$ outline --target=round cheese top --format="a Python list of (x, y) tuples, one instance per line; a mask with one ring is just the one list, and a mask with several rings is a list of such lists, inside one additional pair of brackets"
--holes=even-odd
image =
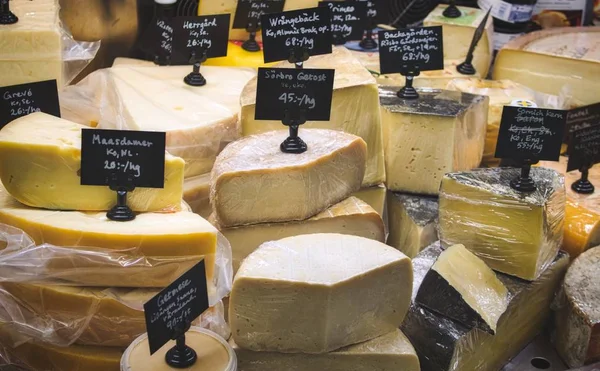
[(545, 37), (538, 38), (528, 43), (524, 48), (524, 50), (533, 52), (589, 61), (600, 62), (600, 32), (565, 32), (563, 33), (558, 33)]
[(591, 324), (596, 324), (600, 323), (600, 285), (599, 281), (600, 273), (600, 246), (590, 249), (582, 254), (573, 261), (566, 274), (564, 284), (564, 290), (567, 297), (589, 320)]

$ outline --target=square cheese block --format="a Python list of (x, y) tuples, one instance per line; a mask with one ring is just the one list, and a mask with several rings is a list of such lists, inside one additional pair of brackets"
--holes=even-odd
[(210, 173), (204, 174), (184, 179), (183, 190), (183, 200), (190, 206), (192, 211), (207, 219), (212, 212), (209, 195), (210, 195)]
[(536, 191), (529, 193), (521, 193), (511, 188), (510, 181), (520, 176), (520, 169), (510, 168), (491, 168), (447, 174), (442, 181), (439, 209), (439, 235), (443, 246), (449, 246), (461, 243), (485, 261), (492, 269), (527, 280), (535, 280), (554, 259), (561, 245), (565, 213), (565, 200), (564, 177), (555, 171), (544, 168), (532, 168), (531, 175), (537, 187)]
[[(332, 100), (330, 121), (309, 121), (301, 126), (301, 131), (305, 128), (320, 128), (344, 131), (361, 137), (367, 144), (367, 166), (363, 183), (363, 187), (381, 184), (385, 181), (384, 158), (381, 120), (378, 101), (376, 80), (345, 47), (334, 47), (332, 54), (314, 56), (304, 63), (304, 68), (324, 68), (335, 69), (334, 88)], [(275, 121), (255, 120), (256, 86), (257, 82), (256, 78), (250, 81), (243, 90), (240, 100), (242, 105), (241, 116), (242, 136), (251, 135), (281, 128), (281, 121)], [(283, 62), (276, 65), (277, 67), (294, 68), (288, 62)]]
[(401, 87), (380, 86), (379, 90), (384, 134), (385, 161), (387, 178), (386, 182), (387, 190), (429, 195), (437, 195), (442, 177), (445, 173), (471, 169), (479, 166), (482, 158), (487, 123), (488, 97), (444, 90), (419, 90), (420, 98), (412, 100), (399, 98), (396, 94)]
[(415, 256), (423, 249), (437, 240), (438, 199), (434, 197), (412, 195), (393, 192), (389, 192), (388, 199), (388, 211), (389, 233), (387, 243), (396, 248), (411, 258)]
[[(116, 203), (116, 193), (107, 186), (84, 186), (80, 184), (81, 150), (81, 131), (85, 126), (38, 112), (14, 120), (0, 130), (0, 177), (8, 192), (20, 202), (33, 207), (60, 210), (110, 210)], [(128, 193), (127, 204), (132, 210), (137, 212), (154, 211), (174, 212), (181, 208), (183, 177), (185, 162), (180, 158), (166, 154), (165, 161), (165, 175), (164, 188), (138, 188)]]
[[(459, 60), (459, 64), (465, 60), (471, 44), (475, 31), (485, 17), (486, 11), (480, 9), (468, 7), (458, 7), (462, 15), (457, 18), (449, 18), (444, 16), (443, 13), (447, 8), (447, 4), (440, 4), (423, 20), (423, 25), (427, 27), (434, 26), (442, 26), (444, 59), (447, 60)], [(475, 49), (473, 56), (473, 65), (479, 75), (485, 77), (488, 73), (492, 59), (493, 51), (493, 19), (490, 15), (487, 20), (483, 34)]]
[(381, 242), (385, 242), (385, 230), (382, 218), (374, 209), (363, 201), (355, 197), (349, 197), (309, 219), (301, 221), (277, 223), (265, 223), (229, 228), (220, 228), (220, 230), (230, 243), (232, 248), (234, 273), (238, 270), (243, 260), (265, 242), (303, 234), (326, 233), (335, 233), (353, 235), (372, 239)]
[(374, 339), (359, 344), (353, 345), (328, 353), (316, 355), (296, 353), (296, 354), (269, 352), (255, 352), (238, 347), (233, 341), (230, 342), (236, 353), (238, 361), (238, 371), (247, 371), (283, 370), (306, 371), (326, 370), (331, 371), (382, 371), (387, 370), (420, 371), (418, 356), (404, 334), (399, 329)]
[(201, 87), (191, 87), (184, 83), (183, 79), (189, 72), (188, 66), (151, 67), (129, 65), (121, 65), (109, 69), (108, 85), (104, 90), (106, 102), (97, 128), (131, 130), (166, 131), (168, 152), (185, 160), (185, 176), (189, 177), (210, 172), (216, 157), (225, 144), (239, 137), (238, 127), (239, 97), (244, 86), (257, 73), (250, 69), (203, 66), (202, 73), (208, 83)]
[(384, 220), (384, 224), (387, 220), (386, 209), (386, 193), (387, 193), (384, 183), (379, 185), (362, 188), (358, 191), (351, 195), (363, 201), (373, 208)]
[[(568, 254), (561, 252), (544, 271), (536, 281), (529, 282), (503, 274), (497, 274), (498, 278), (508, 291), (508, 308), (498, 320), (495, 336), (477, 328), (470, 328), (459, 322), (433, 312), (413, 302), (401, 328), (415, 348), (419, 357), (422, 370), (435, 371), (499, 370), (514, 357), (544, 329), (550, 316), (550, 305), (569, 263)], [(438, 242), (420, 252), (413, 260), (414, 277), (413, 296), (417, 295), (424, 279), (433, 264), (443, 251)]]
[(278, 222), (308, 219), (332, 205), (343, 200), (359, 189), (365, 172), (366, 144), (360, 137), (339, 131), (316, 129), (301, 129), (299, 135), (306, 143), (308, 148), (306, 152), (299, 154), (284, 153), (280, 149), (280, 145), (289, 135), (288, 130), (274, 131), (243, 138), (228, 145), (217, 158), (211, 176), (210, 200), (216, 220), (220, 226), (227, 227), (268, 222)]
[(288, 353), (325, 353), (353, 344), (373, 339), (395, 330), (402, 322), (409, 304), (412, 285), (412, 269), (409, 258), (395, 249), (377, 241), (361, 237), (337, 234), (309, 234), (264, 243), (244, 261), (235, 278), (230, 298), (229, 317), (233, 339), (240, 348), (256, 351), (270, 351)]

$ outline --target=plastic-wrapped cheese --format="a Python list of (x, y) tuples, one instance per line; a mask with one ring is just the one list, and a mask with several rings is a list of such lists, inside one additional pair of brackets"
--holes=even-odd
[(409, 304), (412, 284), (412, 269), (409, 258), (395, 249), (377, 241), (360, 237), (337, 234), (310, 234), (265, 243), (245, 260), (237, 273), (230, 298), (229, 317), (233, 339), (238, 346), (249, 350), (291, 353), (326, 353), (345, 346), (369, 340), (393, 331), (401, 324)]

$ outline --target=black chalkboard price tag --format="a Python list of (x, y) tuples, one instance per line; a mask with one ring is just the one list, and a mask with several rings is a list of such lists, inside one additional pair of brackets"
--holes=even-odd
[(17, 118), (36, 112), (43, 112), (57, 117), (61, 117), (56, 79), (45, 81), (10, 86), (0, 88), (0, 128)]
[(264, 52), (264, 61), (267, 63), (284, 60), (288, 60), (293, 52), (299, 49), (304, 50), (310, 56), (332, 53), (331, 12), (328, 7), (313, 8), (270, 14), (265, 14), (261, 16), (262, 35)]
[(331, 10), (331, 28), (334, 40), (334, 44), (343, 44), (347, 41), (362, 39), (364, 32), (367, 27), (367, 15), (368, 5), (366, 2), (350, 1), (320, 1), (318, 6), (327, 7)]
[(567, 172), (580, 169), (584, 166), (590, 167), (595, 164), (600, 162), (600, 124), (586, 127), (571, 132), (571, 139), (569, 145), (569, 159), (567, 168)]
[(153, 18), (141, 39), (140, 48), (145, 52), (153, 56), (155, 63), (162, 65), (166, 65), (170, 63), (170, 61), (172, 50), (173, 28), (171, 23), (173, 18), (166, 16), (159, 16), (154, 18)]
[(594, 104), (585, 106), (570, 110), (567, 113), (567, 127), (569, 133), (580, 129), (600, 124), (600, 103), (596, 103)]
[(170, 340), (176, 340), (183, 336), (193, 321), (209, 308), (207, 285), (204, 261), (201, 261), (153, 298), (144, 304), (144, 309), (150, 354), (154, 354)]
[(380, 64), (380, 70), (382, 74), (397, 73), (405, 73), (404, 66), (413, 67), (417, 67), (418, 71), (437, 70), (444, 69), (442, 26), (434, 26), (432, 27), (411, 28), (396, 30), (383, 30), (378, 33), (379, 40)]
[(250, 21), (255, 20), (260, 20), (260, 18), (263, 14), (278, 13), (283, 12), (285, 4), (285, 0), (238, 0), (233, 25), (233, 29), (246, 29)]
[(171, 63), (177, 65), (185, 65), (190, 64), (190, 60), (193, 52), (200, 56), (205, 51), (207, 58), (221, 57), (227, 55), (227, 50), (229, 34), (230, 14), (215, 15), (186, 17), (177, 17), (172, 19), (173, 32), (172, 51)]

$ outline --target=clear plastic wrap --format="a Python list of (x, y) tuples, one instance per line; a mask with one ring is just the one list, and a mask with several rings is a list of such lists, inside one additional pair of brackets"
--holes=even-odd
[(510, 168), (499, 168), (477, 169), (467, 172), (449, 173), (444, 176), (440, 190), (439, 206), (439, 237), (445, 247), (457, 244), (463, 244), (487, 263), (492, 269), (528, 280), (535, 280), (554, 259), (562, 243), (565, 209), (564, 177), (555, 171), (539, 167), (531, 169), (531, 176), (537, 186), (533, 193), (521, 193), (511, 188), (510, 181), (520, 176), (520, 169)]
[(244, 260), (236, 275), (229, 303), (229, 322), (231, 326), (233, 339), (237, 345), (248, 350), (319, 354), (325, 353), (353, 344), (369, 340), (393, 331), (401, 324), (409, 305), (412, 286), (412, 269), (409, 258), (397, 250), (380, 242), (361, 237), (338, 234), (308, 234), (264, 243)]
[(96, 55), (101, 42), (81, 42), (75, 41), (69, 31), (65, 29), (60, 20), (59, 13), (60, 8), (58, 0), (11, 0), (10, 9), (19, 19), (17, 23), (10, 25), (3, 25), (0, 31), (0, 86), (6, 86), (55, 79), (60, 89), (76, 77)]
[(359, 137), (338, 131), (319, 129), (301, 129), (299, 135), (307, 144), (309, 150), (300, 154), (283, 153), (280, 149), (280, 144), (290, 135), (287, 130), (274, 131), (243, 138), (227, 146), (218, 156), (211, 174), (211, 182), (210, 199), (217, 223), (222, 227), (228, 227), (269, 222), (281, 222), (307, 219), (336, 203), (341, 201), (360, 189), (364, 174), (367, 148), (366, 143)]
[(421, 252), (413, 261), (414, 280), (413, 285), (413, 303), (401, 327), (415, 348), (419, 357), (422, 371), (431, 371), (499, 370), (507, 361), (513, 357), (542, 330), (550, 314), (550, 305), (556, 290), (568, 266), (568, 255), (561, 252), (535, 282), (527, 282), (501, 273), (497, 276), (509, 291), (509, 303), (507, 311), (502, 315), (498, 323), (496, 334), (492, 335), (476, 328), (470, 329), (457, 322), (434, 313), (414, 303), (414, 299), (426, 274), (442, 251), (438, 241)]

